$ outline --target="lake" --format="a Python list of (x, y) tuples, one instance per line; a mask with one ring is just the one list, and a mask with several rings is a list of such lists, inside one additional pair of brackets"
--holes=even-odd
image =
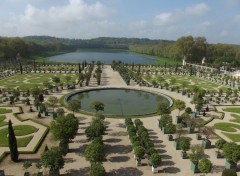
[(71, 53), (63, 54), (50, 57), (49, 56), (49, 60), (59, 62), (77, 63), (81, 63), (86, 60), (88, 62), (96, 61), (100, 61), (105, 64), (111, 64), (113, 60), (117, 61), (121, 61), (125, 63), (132, 64), (132, 63), (137, 64), (150, 64), (155, 62), (155, 60), (154, 59), (150, 59), (146, 57), (141, 56), (132, 54), (125, 52), (73, 52)]

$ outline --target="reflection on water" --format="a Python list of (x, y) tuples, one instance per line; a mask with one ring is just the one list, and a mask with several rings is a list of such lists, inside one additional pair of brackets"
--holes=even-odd
[(104, 89), (100, 91), (98, 90), (89, 91), (80, 93), (73, 96), (72, 98), (81, 98), (81, 102), (82, 110), (91, 112), (95, 112), (96, 111), (90, 108), (90, 104), (95, 101), (98, 100), (104, 103), (105, 107), (103, 114), (126, 115), (139, 115), (151, 113), (157, 112), (156, 111), (157, 106), (160, 101), (169, 105), (169, 101), (164, 97), (158, 95), (143, 91), (138, 90), (114, 89)]

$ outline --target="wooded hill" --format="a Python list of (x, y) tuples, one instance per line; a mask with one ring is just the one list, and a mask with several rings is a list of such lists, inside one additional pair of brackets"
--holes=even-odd
[(36, 56), (45, 56), (62, 52), (71, 52), (75, 51), (79, 49), (96, 49), (100, 48), (111, 49), (119, 49), (130, 50), (128, 51), (139, 53), (168, 58), (176, 60), (181, 60), (185, 55), (189, 62), (198, 63), (202, 60), (203, 56), (207, 58), (207, 62), (214, 64), (218, 66), (225, 62), (231, 63), (231, 66), (239, 66), (240, 62), (240, 47), (235, 45), (223, 44), (209, 44), (206, 38), (202, 37), (198, 37), (186, 36), (180, 38), (176, 41), (160, 40), (153, 40), (145, 38), (140, 39), (138, 38), (123, 38), (103, 37), (92, 39), (73, 39), (59, 38), (47, 36), (29, 36), (21, 38), (6, 38), (0, 37), (0, 61), (7, 61), (16, 59), (17, 54), (20, 53), (22, 58), (30, 58)]

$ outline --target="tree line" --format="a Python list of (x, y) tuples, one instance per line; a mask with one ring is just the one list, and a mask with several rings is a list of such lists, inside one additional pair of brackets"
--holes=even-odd
[(130, 45), (129, 48), (130, 51), (145, 54), (156, 56), (163, 57), (175, 60), (182, 60), (184, 56), (186, 57), (188, 62), (195, 63), (200, 63), (204, 56), (206, 58), (208, 63), (217, 66), (221, 65), (225, 62), (230, 64), (230, 66), (236, 67), (240, 66), (240, 46), (236, 45), (224, 44), (209, 44), (205, 37), (184, 36), (179, 38), (176, 42), (171, 43), (149, 44), (142, 44)]

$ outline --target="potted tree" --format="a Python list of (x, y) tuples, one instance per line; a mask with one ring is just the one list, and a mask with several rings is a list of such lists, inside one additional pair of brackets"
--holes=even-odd
[(159, 154), (155, 153), (154, 152), (151, 156), (150, 160), (152, 165), (152, 172), (154, 173), (158, 173), (158, 171), (157, 167), (160, 165), (161, 161), (161, 156)]
[(194, 133), (195, 128), (197, 124), (196, 120), (192, 118), (190, 118), (186, 119), (186, 120), (188, 132), (189, 134)]
[(231, 169), (236, 170), (237, 168), (237, 164), (240, 159), (240, 147), (236, 144), (232, 142), (233, 143), (228, 143), (224, 144), (223, 148), (223, 152), (224, 156), (226, 159), (225, 168), (227, 169)]
[(106, 172), (104, 168), (101, 163), (93, 163), (90, 168), (89, 176), (105, 176), (106, 174)]
[(23, 167), (25, 170), (24, 176), (30, 176), (30, 173), (28, 172), (27, 171), (28, 168), (32, 166), (32, 163), (30, 161), (26, 161), (23, 163)]
[(209, 160), (205, 158), (205, 159), (200, 160), (200, 162), (198, 164), (198, 168), (200, 172), (206, 174), (211, 172), (213, 165), (210, 160)]
[(176, 115), (176, 121), (177, 125), (179, 123), (181, 123), (180, 112), (180, 111), (184, 110), (186, 106), (185, 102), (180, 100), (176, 100), (175, 103), (175, 107), (179, 110), (178, 115), (177, 117)]
[(194, 173), (195, 173), (199, 172), (198, 167), (199, 160), (201, 160), (203, 158), (204, 154), (204, 148), (200, 145), (196, 144), (198, 145), (192, 145), (191, 148), (191, 152), (192, 152), (189, 156), (192, 163), (191, 164), (191, 169), (193, 172)]
[(205, 136), (205, 139), (203, 139), (202, 144), (202, 146), (206, 149), (207, 149), (211, 148), (211, 141), (209, 140), (212, 135), (214, 134), (214, 129), (215, 131), (214, 127), (206, 126), (203, 128), (202, 127), (201, 134)]
[(63, 168), (64, 164), (64, 159), (60, 150), (58, 149), (60, 148), (52, 148), (42, 154), (41, 159), (40, 159), (42, 164), (45, 168), (49, 168), (50, 169), (49, 171), (49, 175), (54, 176), (58, 176), (60, 175), (59, 172), (60, 169)]
[(142, 165), (141, 160), (145, 154), (145, 151), (143, 147), (141, 146), (137, 146), (135, 147), (134, 148), (134, 153), (137, 159), (136, 164), (137, 166), (141, 166)]
[(176, 125), (172, 124), (174, 123), (169, 123), (165, 126), (167, 127), (164, 127), (164, 134), (174, 134), (176, 131)]
[(215, 154), (216, 158), (222, 158), (222, 156), (220, 150), (222, 150), (224, 145), (226, 142), (225, 140), (221, 139), (217, 140), (215, 143), (215, 147), (219, 150), (215, 151)]
[(186, 151), (189, 150), (190, 146), (190, 140), (188, 138), (184, 137), (182, 137), (181, 139), (180, 137), (179, 147), (182, 151), (181, 155), (182, 157), (182, 159), (186, 159), (187, 158), (187, 154)]
[(179, 147), (179, 143), (181, 138), (184, 134), (184, 130), (182, 124), (178, 124), (176, 127), (176, 138), (174, 142), (174, 146), (176, 150), (177, 150), (181, 149)]

